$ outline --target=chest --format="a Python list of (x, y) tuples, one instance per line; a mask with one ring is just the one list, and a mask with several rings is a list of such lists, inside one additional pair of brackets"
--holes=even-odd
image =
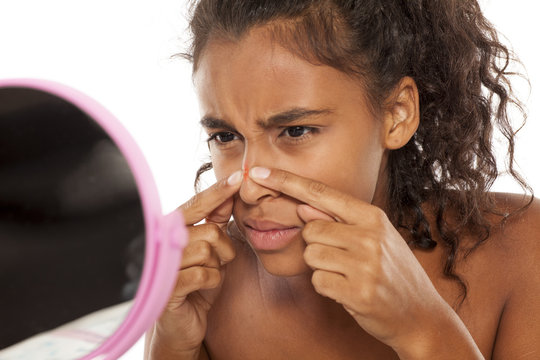
[(217, 303), (209, 315), (209, 324), (205, 342), (212, 360), (223, 359), (313, 359), (398, 359), (392, 349), (379, 342), (361, 329), (351, 317), (321, 318), (305, 312), (294, 303), (283, 305), (278, 309), (269, 309), (256, 299), (240, 299), (244, 296), (237, 294), (235, 301), (225, 301)]
[[(205, 344), (213, 360), (224, 359), (370, 359), (398, 359), (393, 350), (368, 334), (338, 304), (328, 305), (336, 307), (336, 311), (329, 313), (311, 311), (309, 307), (288, 298), (268, 300), (252, 267), (246, 263), (238, 262), (233, 269), (229, 269), (220, 296), (209, 313), (207, 334), (205, 338)], [(469, 330), (483, 354), (489, 359), (492, 350), (503, 305), (499, 284), (488, 277), (489, 271), (480, 268), (467, 269), (474, 274), (466, 277), (468, 288), (467, 300), (458, 308), (458, 314)], [(451, 305), (457, 304), (461, 290), (455, 281), (448, 280), (440, 272), (431, 267), (429, 261), (419, 258), (441, 296)]]

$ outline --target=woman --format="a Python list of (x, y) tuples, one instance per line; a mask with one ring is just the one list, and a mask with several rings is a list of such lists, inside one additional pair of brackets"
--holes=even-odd
[(190, 58), (212, 159), (199, 173), (213, 166), (218, 182), (180, 207), (191, 232), (176, 287), (164, 312), (146, 338), (146, 359), (159, 359), (536, 359), (540, 354), (540, 248), (538, 241), (540, 208), (532, 197), (487, 192), (499, 173), (492, 149), (492, 132), (499, 129), (508, 140), (509, 171), (525, 190), (530, 190), (512, 167), (515, 131), (507, 118), (507, 107), (520, 104), (513, 99), (506, 72), (509, 55), (475, 1), (440, 0), (284, 1), (201, 0), (195, 4), (191, 26), (194, 35)]

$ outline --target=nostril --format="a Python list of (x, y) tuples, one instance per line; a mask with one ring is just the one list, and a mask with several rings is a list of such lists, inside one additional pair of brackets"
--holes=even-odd
[(249, 175), (249, 171), (255, 167), (247, 166), (242, 170), (243, 174), (243, 180), (238, 193), (239, 198), (245, 203), (251, 205), (256, 205), (261, 201), (267, 198), (278, 198), (280, 193), (274, 190), (262, 186), (252, 180)]

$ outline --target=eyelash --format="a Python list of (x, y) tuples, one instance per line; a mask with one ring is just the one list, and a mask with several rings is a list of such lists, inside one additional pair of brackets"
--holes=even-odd
[[(301, 143), (310, 139), (313, 135), (318, 133), (319, 129), (315, 127), (305, 126), (290, 126), (288, 127), (283, 127), (281, 132), (278, 137), (283, 137), (287, 138), (286, 142), (287, 141), (297, 144)], [(227, 146), (227, 144), (235, 140), (239, 139), (239, 136), (231, 132), (227, 132), (221, 131), (210, 134), (207, 140), (208, 144), (212, 141), (216, 141), (219, 146)], [(293, 136), (286, 136), (288, 130), (300, 128), (307, 131), (307, 132), (297, 137)], [(233, 135), (234, 137), (232, 140), (223, 142), (217, 138), (225, 135)]]
[[(319, 132), (319, 128), (307, 126), (291, 126), (289, 127), (284, 127), (282, 132), (280, 133), (279, 137), (283, 137), (282, 136), (286, 137), (288, 142), (290, 142), (294, 144), (299, 144), (309, 140), (311, 137)], [(293, 136), (288, 136), (286, 135), (287, 131), (291, 130), (292, 129), (296, 129), (300, 128), (307, 131), (300, 136), (295, 137)]]
[[(217, 133), (212, 133), (207, 140), (208, 143), (215, 140), (217, 143), (222, 145), (227, 143), (229, 142), (223, 142), (217, 139), (219, 136), (231, 134), (232, 135), (235, 137), (237, 137), (238, 136), (231, 132), (215, 132)], [(234, 138), (233, 140), (235, 140)]]

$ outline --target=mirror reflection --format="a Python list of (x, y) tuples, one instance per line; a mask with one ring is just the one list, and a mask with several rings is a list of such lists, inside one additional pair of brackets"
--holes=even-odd
[(42, 347), (51, 342), (62, 342), (63, 351), (72, 348), (74, 356), (83, 355), (95, 348), (120, 325), (130, 308), (130, 300), (134, 299), (142, 269), (144, 255), (145, 233), (142, 207), (134, 178), (125, 159), (113, 141), (97, 123), (74, 105), (54, 95), (36, 89), (14, 88), (0, 88), (0, 283), (2, 287), (0, 294), (0, 355), (12, 355), (30, 346)]

